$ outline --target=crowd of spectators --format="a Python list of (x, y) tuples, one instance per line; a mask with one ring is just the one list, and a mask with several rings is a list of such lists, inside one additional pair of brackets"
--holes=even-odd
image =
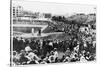
[[(66, 62), (64, 63), (71, 62), (81, 62), (92, 61), (96, 60), (96, 34), (95, 30), (97, 30), (91, 26), (93, 25), (82, 25), (78, 26), (77, 24), (68, 24), (68, 26), (67, 24), (65, 28), (64, 26), (63, 32), (64, 32), (70, 36), (72, 36), (71, 38), (67, 40), (51, 39), (31, 39), (33, 38), (28, 39), (20, 37), (13, 37), (13, 64), (17, 65), (34, 64), (44, 64), (53, 63), (57, 63)], [(63, 54), (60, 54), (61, 53)]]

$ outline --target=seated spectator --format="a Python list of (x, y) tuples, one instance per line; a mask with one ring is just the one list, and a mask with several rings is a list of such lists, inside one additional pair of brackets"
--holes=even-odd
[(40, 62), (37, 62), (41, 59), (34, 53), (32, 52), (34, 51), (29, 51), (28, 55), (25, 57), (27, 57), (29, 61), (26, 63), (29, 63), (33, 61), (34, 61), (38, 64)]
[(28, 44), (25, 48), (26, 53), (27, 52), (32, 51), (32, 50)]

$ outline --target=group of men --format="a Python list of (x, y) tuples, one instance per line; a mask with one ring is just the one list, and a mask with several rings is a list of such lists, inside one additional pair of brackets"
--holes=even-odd
[[(96, 33), (93, 28), (86, 26), (88, 27), (84, 26), (80, 26), (80, 28), (77, 28), (75, 29), (79, 32), (72, 32), (76, 30), (73, 28), (73, 31), (69, 29), (69, 30), (71, 37), (71, 38), (67, 40), (51, 39), (27, 39), (20, 37), (14, 37), (13, 40), (13, 64), (16, 64), (20, 65), (25, 64), (43, 64), (52, 63), (69, 62), (79, 62), (94, 61), (96, 56), (96, 42), (95, 38), (96, 36), (95, 32)], [(65, 33), (66, 35), (68, 31), (66, 31)]]

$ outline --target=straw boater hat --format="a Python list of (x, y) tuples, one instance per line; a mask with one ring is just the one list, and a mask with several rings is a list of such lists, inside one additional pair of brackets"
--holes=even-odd
[(55, 52), (57, 49), (58, 48), (54, 48)]

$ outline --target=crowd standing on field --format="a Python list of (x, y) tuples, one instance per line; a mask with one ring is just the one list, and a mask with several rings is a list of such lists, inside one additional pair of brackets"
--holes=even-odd
[(20, 37), (13, 37), (13, 64), (17, 65), (34, 64), (41, 64), (56, 63), (65, 62), (63, 63), (72, 62), (81, 62), (92, 61), (96, 60), (96, 33), (95, 29), (96, 30), (95, 26), (91, 25), (78, 26), (77, 24), (70, 24), (66, 26), (61, 29), (64, 33), (69, 35), (70, 37), (71, 35), (71, 38), (66, 40), (54, 39), (28, 39)]

